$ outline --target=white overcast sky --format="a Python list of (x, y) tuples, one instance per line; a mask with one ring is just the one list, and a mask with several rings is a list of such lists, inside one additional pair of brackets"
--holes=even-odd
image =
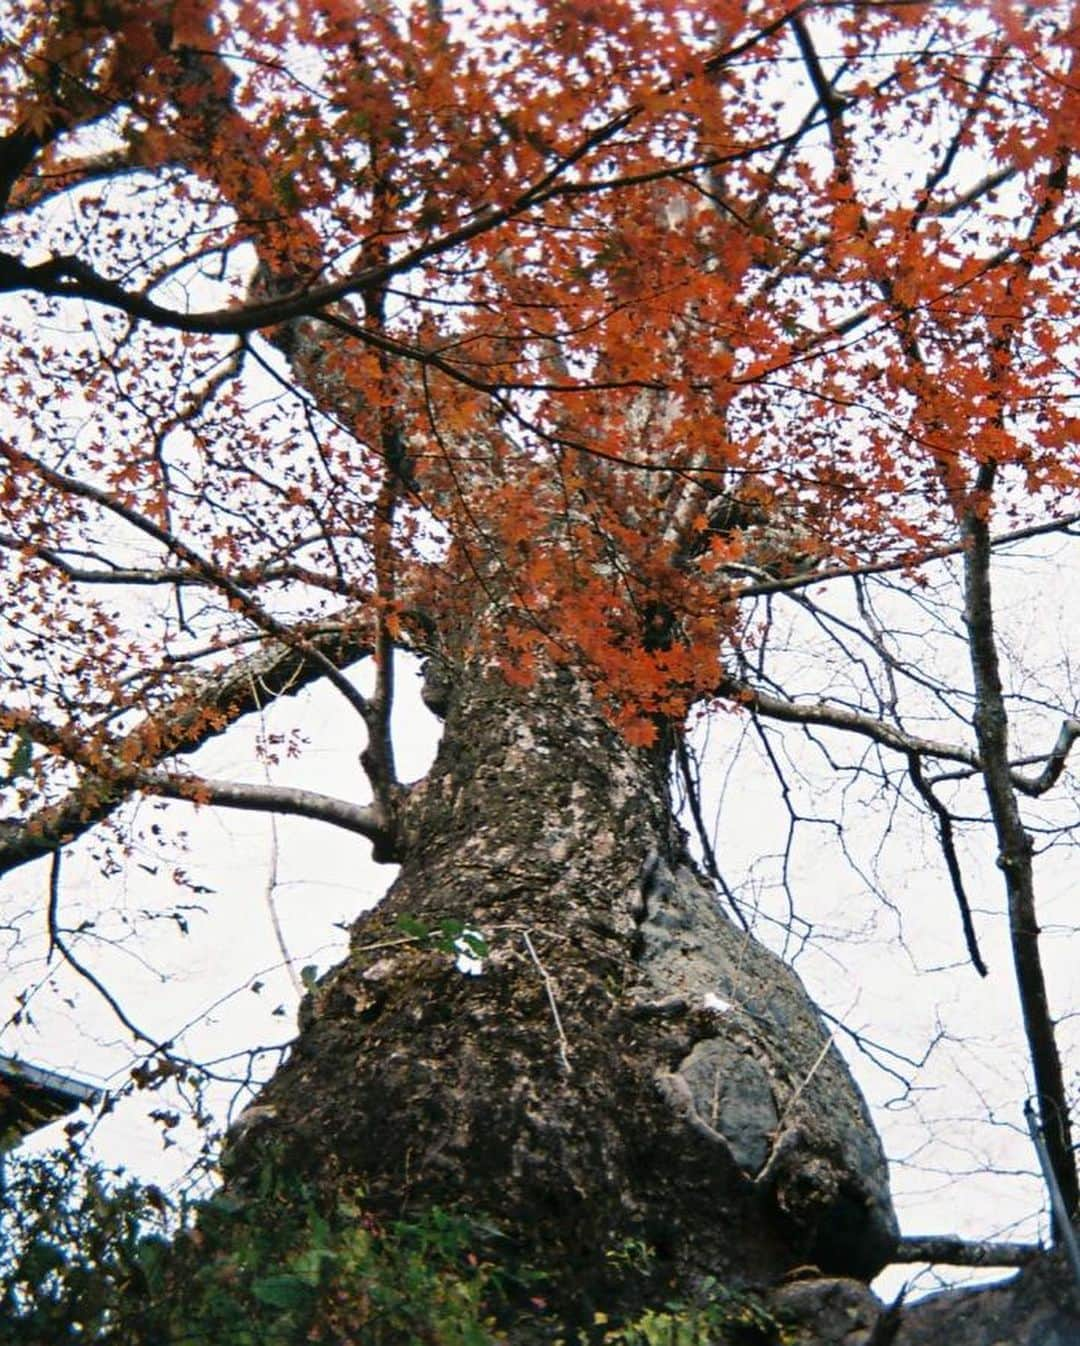
[[(889, 900), (883, 903), (841, 858), (839, 836), (825, 824), (800, 828), (791, 864), (804, 944), (793, 938), (775, 856), (783, 849), (787, 819), (783, 799), (740, 713), (721, 712), (702, 735), (706, 816), (719, 816), (715, 847), (726, 879), (759, 912), (758, 934), (794, 959), (814, 998), (851, 1027), (917, 1059), (936, 1038), (938, 1046), (905, 1095), (840, 1035), (837, 1040), (873, 1104), (893, 1165), (894, 1191), (905, 1231), (1031, 1237), (1045, 1229), (1043, 1198), (1020, 1109), (1030, 1085), (1010, 963), (1001, 885), (989, 839), (966, 846), (963, 854), (990, 978), (983, 982), (965, 962), (959, 922), (940, 857), (927, 824), (900, 812), (880, 843), (889, 800), (863, 799), (860, 783), (822, 771), (818, 754), (792, 746), (801, 811), (830, 815), (848, 792), (848, 842)], [(297, 994), (278, 950), (268, 903), (274, 842), (269, 819), (248, 814), (142, 801), (131, 813), (136, 827), (161, 819), (188, 832), (187, 851), (134, 849), (120, 873), (104, 879), (91, 857), (93, 837), (79, 843), (64, 860), (61, 920), (71, 928), (87, 917), (96, 923), (75, 946), (142, 1028), (199, 1060), (287, 1040), (293, 1033)], [(94, 990), (56, 963), (44, 965), (47, 865), (25, 867), (0, 882), (0, 1051), (118, 1090), (136, 1058), (130, 1040)], [(372, 863), (366, 841), (312, 821), (278, 819), (273, 902), (296, 972), (311, 963), (325, 971), (345, 947), (342, 927), (379, 899), (394, 871)], [(307, 739), (299, 754), (273, 769), (274, 780), (358, 800), (367, 793), (358, 761), (363, 731), (332, 689), (319, 686), (245, 721), (191, 759), (194, 769), (223, 779), (260, 780), (256, 738), (299, 722)], [(1080, 628), (1075, 565), (1065, 568), (1060, 548), (1048, 542), (1001, 566), (1000, 594), (1009, 615), (1007, 634), (1029, 665), (1064, 672), (1072, 633)], [(183, 1121), (163, 1149), (161, 1130), (145, 1114), (168, 1103), (167, 1094), (131, 1097), (94, 1127), (94, 1152), (147, 1180), (178, 1183), (199, 1144), (192, 1127)], [(1074, 857), (1070, 848), (1042, 860), (1039, 873), (1046, 953), (1061, 1015), (1077, 1015)], [(408, 676), (401, 678), (395, 719), (402, 777), (420, 777), (431, 759), (438, 731)], [(175, 886), (169, 876), (177, 863), (207, 892), (196, 896)], [(184, 935), (167, 914), (178, 904), (197, 904)], [(210, 1095), (223, 1120), (236, 1093), (224, 1084)], [(16, 995), (37, 985), (16, 1026)], [(916, 639), (907, 652), (914, 659), (938, 657)], [(1058, 727), (1047, 716), (1043, 741), (1049, 747)], [(53, 1127), (32, 1144), (56, 1140)]]
[[(970, 891), (991, 976), (983, 982), (965, 962), (959, 923), (940, 857), (925, 824), (899, 813), (882, 846), (883, 803), (850, 804), (846, 841), (861, 865), (876, 866), (884, 904), (841, 858), (839, 837), (825, 823), (800, 829), (791, 859), (798, 920), (792, 927), (777, 872), (788, 820), (783, 801), (742, 714), (721, 711), (700, 734), (707, 816), (717, 819), (716, 848), (726, 879), (760, 914), (756, 931), (794, 959), (816, 1000), (857, 1031), (918, 1060), (934, 1037), (944, 1035), (907, 1094), (837, 1036), (872, 1104), (893, 1165), (894, 1191), (905, 1232), (1031, 1237), (1044, 1228), (1043, 1200), (1020, 1110), (1030, 1085), (1009, 957), (1001, 887), (988, 837), (963, 851)], [(144, 827), (159, 818), (188, 832), (188, 852), (135, 850), (121, 873), (105, 881), (89, 857), (93, 840), (81, 842), (64, 862), (62, 918), (69, 927), (97, 911), (99, 924), (76, 947), (141, 1026), (199, 1060), (287, 1040), (294, 1030), (295, 992), (281, 962), (267, 901), (273, 844), (270, 820), (259, 815), (141, 801), (133, 821)], [(341, 955), (345, 924), (379, 899), (394, 871), (372, 863), (366, 841), (315, 822), (279, 818), (274, 905), (296, 970), (314, 963), (322, 972)], [(298, 756), (273, 768), (273, 779), (356, 800), (367, 791), (357, 760), (363, 733), (336, 691), (317, 686), (239, 725), (193, 758), (196, 769), (224, 779), (259, 780), (255, 738), (298, 721), (307, 739)], [(129, 1039), (92, 988), (55, 964), (28, 1007), (34, 1022), (0, 1032), (0, 1050), (119, 1089), (134, 1059)], [(186, 1121), (173, 1131), (168, 1149), (147, 1112), (168, 1105), (168, 1095), (136, 1094), (94, 1128), (94, 1153), (150, 1181), (178, 1183), (198, 1145), (194, 1130)], [(1038, 561), (1011, 562), (1002, 590), (1016, 625), (1038, 610), (1028, 656), (1058, 657), (1059, 637), (1077, 628), (1076, 592), (1045, 543)], [(39, 863), (7, 877), (0, 888), (0, 919), (25, 911), (18, 944), (9, 935), (2, 972), (5, 1018), (17, 991), (47, 975), (42, 965), (47, 867)], [(1040, 875), (1046, 951), (1061, 1012), (1076, 1010), (1073, 855), (1046, 858)], [(396, 719), (402, 777), (415, 779), (427, 768), (437, 739), (437, 723), (420, 703), (415, 676), (400, 682)], [(794, 764), (790, 778), (802, 813), (832, 814), (846, 785), (791, 740)], [(176, 902), (205, 907), (187, 912), (190, 933), (143, 913), (167, 913)], [(169, 876), (174, 861), (209, 892), (194, 896), (174, 886)], [(210, 1096), (223, 1119), (236, 1091), (220, 1085)], [(59, 1132), (56, 1126), (33, 1142), (42, 1146)], [(912, 1275), (908, 1267), (895, 1274), (886, 1288)]]

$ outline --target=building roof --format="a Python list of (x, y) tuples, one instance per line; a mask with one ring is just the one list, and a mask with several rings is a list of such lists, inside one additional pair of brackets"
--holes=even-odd
[(82, 1104), (92, 1104), (99, 1099), (101, 1091), (93, 1086), (68, 1076), (29, 1064), (16, 1058), (0, 1055), (0, 1150), (10, 1147), (23, 1137), (56, 1119), (74, 1111)]

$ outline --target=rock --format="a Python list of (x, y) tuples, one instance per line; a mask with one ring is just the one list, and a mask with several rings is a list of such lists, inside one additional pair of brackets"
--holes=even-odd
[(642, 874), (646, 910), (640, 923), (642, 998), (658, 1004), (679, 997), (696, 1010), (697, 1030), (689, 1052), (656, 1079), (664, 1097), (696, 1132), (723, 1146), (751, 1180), (771, 1191), (778, 1209), (804, 1234), (807, 1259), (824, 1270), (870, 1278), (888, 1261), (899, 1233), (889, 1191), (887, 1165), (866, 1105), (796, 974), (723, 915), (715, 897), (688, 866), (669, 867), (651, 855)]
[(1053, 1253), (1037, 1259), (1013, 1278), (995, 1285), (946, 1291), (915, 1303), (903, 1313), (899, 1329), (889, 1346), (1080, 1346), (1080, 1290), (1062, 1253)]
[(721, 1139), (740, 1168), (753, 1179), (763, 1170), (770, 1156), (771, 1138), (776, 1132), (779, 1120), (767, 1071), (753, 1056), (720, 1038), (709, 1038), (698, 1043), (680, 1064), (676, 1073), (686, 1082), (691, 1108), (713, 1135)]
[[(791, 1332), (785, 1346), (877, 1346), (875, 1335), (886, 1311), (876, 1297), (864, 1283), (846, 1278), (802, 1280), (779, 1288), (769, 1298), (769, 1307)], [(939, 1346), (952, 1346), (943, 1339)]]
[(1080, 1301), (1071, 1271), (1062, 1254), (1049, 1252), (1009, 1279), (990, 1285), (944, 1291), (907, 1306), (885, 1307), (862, 1282), (837, 1278), (815, 1278), (781, 1286), (768, 1295), (768, 1308), (785, 1324), (787, 1346), (1080, 1346)]

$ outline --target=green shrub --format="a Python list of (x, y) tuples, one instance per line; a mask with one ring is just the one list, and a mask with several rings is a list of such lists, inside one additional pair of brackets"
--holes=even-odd
[(78, 1168), (62, 1153), (41, 1159), (8, 1160), (4, 1206), (0, 1216), (0, 1341), (6, 1346), (52, 1346), (97, 1342), (125, 1346), (289, 1346), (293, 1343), (430, 1343), (434, 1346), (487, 1346), (502, 1339), (492, 1317), (512, 1281), (482, 1252), (497, 1236), (494, 1230), (445, 1211), (431, 1210), (421, 1219), (382, 1227), (366, 1213), (359, 1199), (342, 1202), (328, 1214), (321, 1211), (312, 1191), (277, 1172), (264, 1172), (256, 1195), (240, 1199), (224, 1193), (184, 1207), (171, 1206), (155, 1188), (109, 1178), (99, 1167)]
[[(713, 1280), (706, 1280), (692, 1301), (671, 1301), (660, 1310), (648, 1309), (634, 1321), (604, 1332), (602, 1339), (604, 1346), (785, 1346), (789, 1339), (782, 1322), (769, 1311), (759, 1297), (750, 1292), (729, 1289)], [(602, 1314), (598, 1326), (604, 1326)]]
[[(509, 1269), (499, 1230), (475, 1218), (435, 1208), (407, 1221), (383, 1225), (372, 1217), (358, 1194), (327, 1209), (315, 1190), (277, 1164), (264, 1168), (251, 1195), (222, 1193), (194, 1203), (171, 1203), (159, 1190), (81, 1163), (66, 1150), (41, 1158), (6, 1157), (0, 1211), (0, 1346), (403, 1346), (492, 1346), (524, 1333), (531, 1340), (567, 1340), (545, 1312), (536, 1272)], [(755, 1296), (709, 1281), (690, 1302), (672, 1301), (621, 1325), (598, 1313), (588, 1338), (605, 1346), (785, 1346), (784, 1329)], [(608, 1256), (631, 1279), (650, 1275), (652, 1249), (633, 1241)], [(509, 1339), (499, 1318), (518, 1324)]]

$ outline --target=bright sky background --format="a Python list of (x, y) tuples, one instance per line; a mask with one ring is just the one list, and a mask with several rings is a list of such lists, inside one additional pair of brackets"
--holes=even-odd
[[(842, 1032), (836, 1037), (873, 1106), (892, 1164), (894, 1192), (905, 1232), (1029, 1238), (1044, 1230), (1043, 1198), (1020, 1109), (1029, 1086), (1009, 957), (1001, 885), (986, 838), (962, 853), (990, 977), (983, 982), (965, 961), (959, 922), (939, 852), (925, 821), (899, 813), (882, 845), (883, 802), (849, 800), (846, 843), (866, 875), (876, 869), (885, 904), (842, 858), (838, 835), (825, 823), (797, 828), (790, 866), (798, 919), (792, 924), (777, 874), (789, 819), (775, 781), (742, 715), (721, 711), (699, 733), (706, 817), (717, 816), (716, 851), (726, 879), (748, 907), (759, 906), (758, 934), (793, 959), (817, 1001), (855, 1030), (918, 1061), (934, 1037), (941, 1037), (922, 1070), (911, 1071), (912, 1093), (869, 1063)], [(293, 1031), (297, 994), (278, 950), (268, 891), (296, 974), (312, 963), (324, 972), (344, 951), (343, 926), (378, 899), (395, 871), (371, 863), (368, 842), (318, 823), (143, 800), (130, 811), (136, 832), (160, 821), (187, 831), (187, 853), (136, 845), (122, 873), (105, 881), (90, 858), (94, 839), (81, 841), (64, 860), (62, 919), (70, 927), (96, 912), (97, 926), (75, 945), (143, 1030), (199, 1060), (286, 1042)], [(0, 1050), (120, 1090), (135, 1059), (129, 1040), (94, 990), (63, 968), (42, 966), (47, 866), (39, 863), (8, 876), (0, 887), (0, 921), (28, 911), (17, 940), (5, 931)], [(220, 779), (259, 780), (256, 740), (298, 720), (308, 738), (298, 756), (273, 767), (274, 780), (352, 799), (366, 796), (358, 759), (363, 734), (332, 688), (313, 687), (238, 726), (191, 759), (194, 769)], [(164, 1184), (181, 1184), (200, 1140), (188, 1121), (164, 1132), (147, 1114), (171, 1106), (168, 1090), (129, 1097), (94, 1127), (93, 1149), (106, 1163)], [(1077, 628), (1077, 591), (1061, 568), (1060, 545), (1044, 543), (1005, 565), (1004, 606), (1036, 660), (1060, 661), (1060, 639)], [(1045, 950), (1058, 1010), (1075, 1010), (1072, 849), (1040, 865)], [(395, 721), (403, 779), (422, 775), (434, 750), (439, 725), (419, 701), (417, 679), (401, 677)], [(845, 789), (844, 777), (822, 772), (812, 753), (786, 733), (794, 768), (788, 775), (800, 814), (833, 815)], [(208, 1099), (219, 1121), (246, 1098), (235, 1083), (214, 1085)], [(7, 1020), (15, 993), (36, 982), (28, 1019), (18, 1029)], [(207, 892), (192, 894), (171, 882), (174, 863)], [(247, 1063), (242, 1056), (217, 1067), (224, 1075), (243, 1076)], [(177, 903), (187, 905), (188, 935), (167, 914)], [(913, 1275), (902, 1267), (882, 1282), (888, 1292)], [(59, 1124), (34, 1139), (35, 1149), (58, 1139)], [(834, 738), (832, 749), (842, 759), (852, 747)], [(833, 607), (843, 607), (835, 585), (825, 596)]]
[[(850, 1027), (918, 1061), (931, 1041), (939, 1041), (907, 1095), (839, 1033), (837, 1040), (871, 1101), (893, 1165), (894, 1191), (905, 1232), (1029, 1238), (1046, 1229), (1044, 1201), (1021, 1111), (1029, 1086), (1003, 915), (1004, 897), (988, 835), (965, 845), (963, 857), (990, 977), (982, 982), (965, 960), (959, 921), (942, 860), (927, 821), (899, 812), (880, 841), (891, 803), (853, 777), (824, 770), (820, 756), (790, 731), (791, 781), (801, 813), (832, 817), (846, 799), (847, 841), (865, 876), (875, 872), (885, 903), (842, 858), (839, 835), (829, 823), (799, 826), (790, 864), (799, 924), (792, 925), (777, 874), (788, 822), (783, 796), (742, 715), (721, 711), (700, 735), (706, 817), (715, 818), (722, 797), (715, 850), (728, 883), (759, 915), (757, 934), (793, 959), (816, 1000)], [(143, 1030), (197, 1060), (216, 1059), (288, 1041), (294, 1031), (298, 972), (310, 964), (323, 971), (341, 957), (347, 924), (385, 892), (394, 870), (371, 863), (368, 842), (322, 824), (144, 800), (126, 812), (137, 840), (121, 872), (104, 878), (95, 862), (92, 835), (64, 855), (61, 919), (68, 928), (94, 921), (75, 946)], [(45, 965), (48, 865), (37, 863), (0, 880), (0, 1051), (119, 1091), (138, 1054), (95, 990), (56, 963)], [(316, 686), (241, 724), (189, 760), (193, 769), (219, 779), (259, 781), (258, 739), (300, 722), (307, 739), (298, 755), (273, 767), (273, 780), (355, 800), (368, 797), (358, 760), (364, 734), (332, 688)], [(1016, 551), (1000, 568), (999, 606), (1008, 611), (1007, 640), (1039, 674), (1022, 685), (1033, 690), (1056, 679), (1068, 699), (1069, 640), (1080, 627), (1077, 569), (1056, 542)], [(162, 1184), (181, 1184), (200, 1142), (187, 1120), (165, 1133), (147, 1114), (173, 1105), (165, 1092), (134, 1094), (93, 1127), (93, 1150), (107, 1163)], [(1075, 856), (1064, 846), (1039, 864), (1044, 948), (1065, 1036), (1075, 1043), (1080, 990), (1075, 972)], [(421, 704), (415, 678), (400, 678), (396, 713), (399, 768), (405, 780), (422, 775), (434, 751), (438, 725)], [(208, 1101), (222, 1123), (247, 1096), (235, 1081), (213, 1086)], [(150, 844), (149, 828), (187, 831), (187, 850)], [(916, 661), (938, 657), (915, 633), (906, 652)], [(1046, 716), (1034, 737), (1045, 752), (1058, 726)], [(243, 1078), (243, 1055), (221, 1062), (220, 1074)], [(170, 876), (178, 865), (204, 893), (178, 887)], [(283, 967), (270, 901), (293, 966)], [(42, 1148), (63, 1135), (57, 1125), (30, 1142)], [(827, 742), (846, 763), (856, 750), (832, 737)], [(913, 1275), (909, 1267), (887, 1278), (885, 1292)], [(826, 599), (839, 608), (848, 600), (835, 584)], [(169, 914), (183, 905), (188, 933)], [(22, 1007), (15, 998), (28, 987), (37, 988)]]

